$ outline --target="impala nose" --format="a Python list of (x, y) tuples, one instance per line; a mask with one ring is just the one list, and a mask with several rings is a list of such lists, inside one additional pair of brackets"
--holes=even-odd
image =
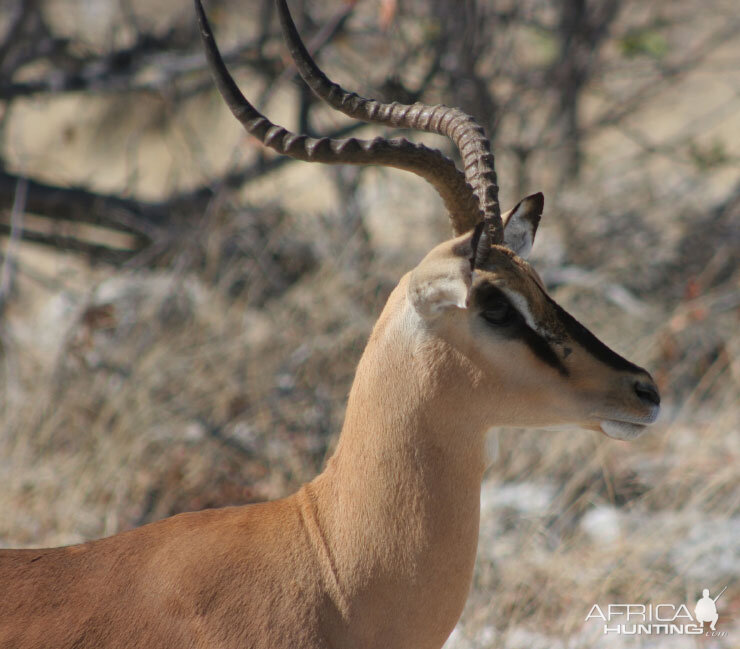
[(652, 382), (644, 381), (636, 381), (633, 385), (635, 393), (642, 402), (652, 406), (660, 406), (660, 397), (657, 389)]

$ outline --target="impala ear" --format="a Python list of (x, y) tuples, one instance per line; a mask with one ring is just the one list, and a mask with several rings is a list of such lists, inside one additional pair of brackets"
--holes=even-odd
[(443, 245), (431, 251), (411, 273), (407, 290), (408, 299), (420, 315), (426, 319), (433, 319), (451, 308), (467, 309), (468, 297), (472, 281), (470, 258), (469, 240), (465, 246), (458, 245), (453, 248)]
[(502, 216), (504, 227), (504, 245), (521, 257), (526, 259), (532, 248), (536, 231), (539, 224), (544, 204), (544, 198), (542, 193), (536, 193), (525, 198), (514, 207)]

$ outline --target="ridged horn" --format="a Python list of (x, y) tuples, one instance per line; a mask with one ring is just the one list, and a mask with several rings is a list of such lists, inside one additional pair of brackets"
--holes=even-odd
[(379, 137), (372, 140), (315, 138), (293, 133), (282, 127), (274, 124), (258, 111), (243, 95), (229, 73), (220, 53), (200, 0), (193, 0), (209, 67), (219, 92), (234, 115), (250, 134), (267, 146), (278, 152), (300, 160), (331, 164), (379, 165), (397, 168), (415, 173), (431, 183), (441, 197), (449, 213), (455, 234), (462, 234), (475, 225), (478, 214), (477, 201), (465, 179), (452, 160), (440, 152), (402, 138), (387, 139)]
[(343, 88), (329, 79), (319, 68), (303, 44), (291, 16), (285, 0), (276, 0), (283, 33), (299, 73), (315, 94), (334, 108), (353, 118), (365, 121), (435, 133), (449, 137), (459, 149), (463, 162), (466, 180), (477, 197), (480, 213), (466, 217), (464, 224), (453, 221), (453, 229), (466, 231), (476, 225), (482, 216), (486, 224), (484, 241), (495, 244), (503, 243), (503, 226), (498, 198), (498, 186), (491, 146), (483, 128), (474, 118), (459, 109), (440, 105), (386, 103), (364, 98)]

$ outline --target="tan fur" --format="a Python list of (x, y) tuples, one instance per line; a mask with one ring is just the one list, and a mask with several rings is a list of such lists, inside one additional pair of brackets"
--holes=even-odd
[[(476, 286), (489, 281), (529, 296), (529, 307), (540, 321), (556, 328), (558, 323), (539, 294), (538, 279), (527, 263), (498, 246), (483, 271), (469, 272), (470, 238), (469, 234), (437, 247), (393, 292), (372, 333), (357, 370), (338, 447), (323, 473), (290, 498), (270, 503), (184, 514), (105, 539), (63, 549), (0, 551), (0, 647), (4, 649), (239, 648), (440, 648), (458, 620), (470, 587), (478, 537), (480, 485), (485, 464), (484, 433), (494, 425), (571, 423), (598, 428), (597, 413), (605, 401), (622, 401), (624, 408), (637, 410), (623, 374), (602, 365), (569, 340), (568, 378), (545, 366), (520, 342), (503, 340), (487, 330), (476, 308)], [(467, 309), (444, 302), (448, 293), (434, 289), (441, 279), (470, 289)], [(440, 309), (429, 309), (428, 301), (440, 299)]]

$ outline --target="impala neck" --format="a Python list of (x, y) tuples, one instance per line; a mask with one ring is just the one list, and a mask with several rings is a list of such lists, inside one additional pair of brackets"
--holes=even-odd
[[(338, 607), (357, 628), (356, 617), (368, 617), (368, 628), (392, 629), (389, 611), (399, 611), (398, 628), (419, 634), (413, 612), (418, 610), (429, 633), (447, 636), (459, 615), (468, 592), (477, 545), (480, 487), (484, 464), (484, 432), (487, 427), (474, 402), (474, 388), (478, 372), (465, 357), (423, 327), (405, 298), (406, 281), (402, 281), (389, 299), (358, 366), (338, 447), (323, 473), (305, 490), (316, 512), (315, 520), (335, 582)], [(449, 610), (437, 611), (438, 628), (429, 623), (442, 599)], [(375, 606), (385, 618), (374, 628), (371, 615)]]

